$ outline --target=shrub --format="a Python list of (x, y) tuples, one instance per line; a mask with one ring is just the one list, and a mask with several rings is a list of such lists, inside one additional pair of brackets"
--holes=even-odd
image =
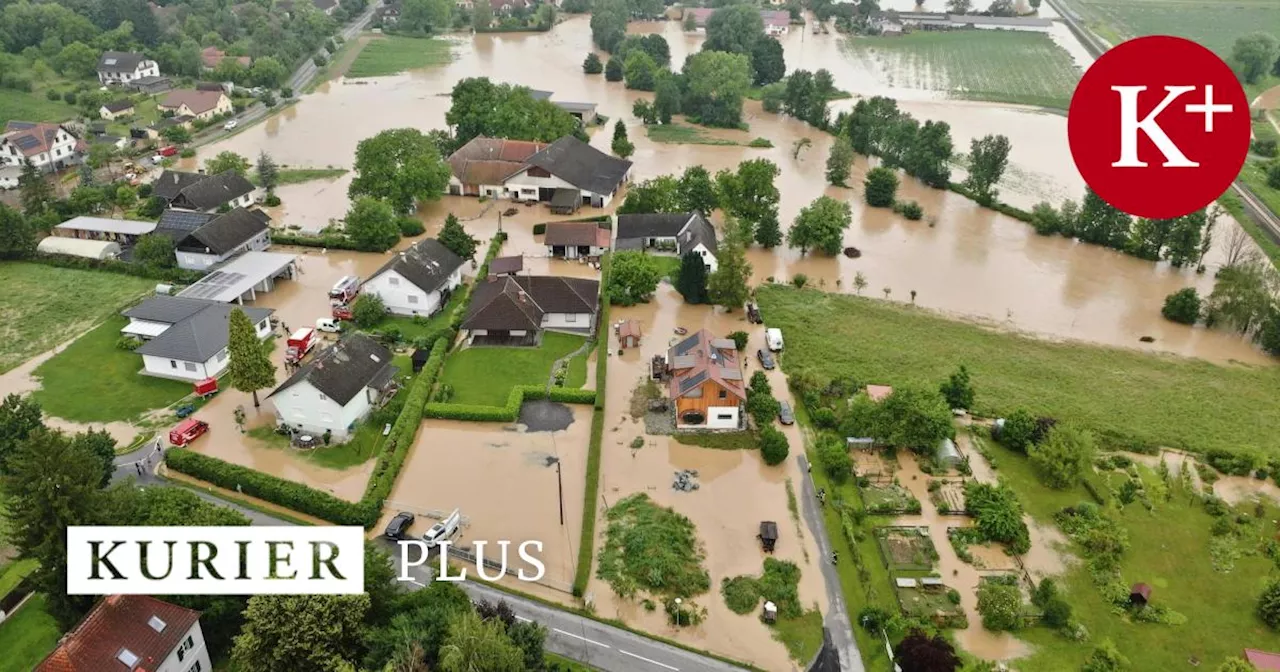
[(313, 63), (318, 67), (322, 67), (327, 64), (327, 59), (322, 54), (318, 54), (313, 57)]
[(1194, 324), (1198, 321), (1201, 310), (1201, 299), (1195, 287), (1188, 287), (1168, 295), (1165, 300), (1161, 312), (1166, 319), (1183, 324)]
[(116, 348), (132, 352), (142, 345), (142, 341), (136, 337), (130, 336), (122, 336), (117, 341)]
[(736, 350), (743, 351), (746, 347), (749, 340), (749, 334), (743, 331), (736, 331), (729, 334), (729, 338), (734, 341)]
[(1045, 625), (1054, 628), (1062, 628), (1066, 626), (1070, 623), (1072, 615), (1072, 607), (1067, 601), (1059, 597), (1055, 597), (1047, 602), (1043, 607), (1043, 615), (1042, 619)]
[(770, 148), (774, 147), (773, 143), (769, 139), (761, 137), (757, 137), (748, 143), (748, 146), (754, 148)]
[(802, 273), (797, 273), (792, 279), (792, 283), (797, 289), (801, 289), (807, 284), (808, 280), (808, 276)]
[(269, 207), (275, 207), (280, 205), (282, 201), (278, 195), (271, 193), (266, 196), (264, 200), (265, 205)]
[(1057, 489), (1066, 489), (1080, 482), (1086, 471), (1090, 469), (1096, 447), (1092, 433), (1063, 425), (1055, 427), (1049, 431), (1045, 440), (1038, 445), (1034, 445), (1029, 449), (1030, 461), (1040, 479), (1047, 486)]
[(762, 456), (767, 465), (777, 465), (785, 461), (789, 453), (789, 444), (785, 434), (769, 424), (761, 431), (760, 444)]
[(1277, 140), (1273, 139), (1256, 139), (1251, 142), (1250, 149), (1253, 153), (1268, 157), (1273, 157), (1277, 156), (1278, 152)]
[(1036, 421), (1030, 412), (1024, 409), (1017, 409), (1006, 418), (998, 437), (1001, 443), (1016, 452), (1027, 453), (1036, 429)]
[(869, 170), (864, 181), (864, 197), (867, 204), (876, 207), (890, 207), (894, 204), (898, 182), (898, 177), (894, 171), (886, 167), (878, 167)]
[(181, 149), (179, 156), (182, 158), (193, 158), (196, 154), (195, 149), (188, 147)]
[(1280, 580), (1272, 580), (1267, 585), (1260, 596), (1256, 608), (1256, 612), (1260, 619), (1272, 630), (1280, 630)]
[(538, 223), (533, 225), (532, 231), (533, 235), (544, 235), (546, 231), (547, 223)]
[(840, 437), (833, 435), (824, 435), (818, 446), (818, 458), (824, 470), (834, 483), (842, 484), (848, 481), (852, 474), (852, 466), (845, 443)]
[(386, 316), (386, 308), (380, 296), (370, 293), (363, 293), (358, 296), (352, 306), (353, 321), (361, 328), (368, 329), (379, 323)]
[(838, 423), (838, 420), (833, 410), (829, 408), (823, 407), (818, 409), (811, 414), (811, 419), (814, 425), (820, 429), (835, 429)]
[(77, 97), (76, 93), (72, 91), (68, 91), (63, 95), (63, 99), (67, 104), (72, 105), (76, 104)]
[(332, 495), (295, 482), (283, 479), (182, 448), (168, 450), (165, 457), (166, 464), (174, 470), (227, 489), (235, 490), (285, 507), (292, 510), (315, 516), (339, 525), (356, 525), (367, 526), (371, 524), (362, 506), (338, 498)]
[(894, 212), (898, 213), (908, 220), (917, 221), (922, 219), (924, 212), (922, 207), (915, 201), (899, 201), (894, 204), (893, 208)]
[(397, 218), (397, 223), (402, 236), (409, 237), (420, 235), (424, 233), (425, 229), (421, 221), (413, 217), (404, 216)]
[(1015, 555), (1021, 555), (1030, 550), (1029, 532), (1022, 518), (1022, 508), (1011, 488), (1004, 484), (994, 485), (972, 481), (965, 483), (965, 508), (976, 518), (976, 526), (986, 540), (1005, 543), (1009, 552)]
[(50, 89), (46, 91), (46, 98), (51, 101), (55, 101), (60, 100), (61, 96), (56, 90)]
[(994, 631), (1014, 631), (1022, 626), (1022, 612), (1021, 593), (1017, 587), (994, 581), (984, 581), (978, 591), (977, 609), (982, 618), (982, 627)]

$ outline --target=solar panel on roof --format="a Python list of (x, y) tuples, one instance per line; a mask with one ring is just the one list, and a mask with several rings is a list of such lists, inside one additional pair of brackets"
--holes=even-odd
[(699, 336), (696, 334), (682, 341), (675, 346), (675, 354), (678, 356), (687, 354), (696, 348), (700, 341)]
[(168, 210), (163, 214), (159, 223), (159, 228), (187, 232), (192, 232), (211, 220), (212, 216), (205, 213), (176, 210)]
[(683, 394), (703, 383), (707, 378), (707, 371), (703, 370), (690, 377), (680, 381), (680, 394)]
[(19, 148), (24, 150), (33, 148), (41, 145), (40, 141), (37, 137), (29, 135), (24, 135), (17, 138), (15, 142)]

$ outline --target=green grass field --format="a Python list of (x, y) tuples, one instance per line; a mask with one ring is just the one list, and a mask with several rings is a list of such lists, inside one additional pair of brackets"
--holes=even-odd
[(30, 263), (6, 262), (0, 265), (0, 285), (5, 291), (0, 294), (0, 373), (10, 370), (21, 363), (74, 337), (109, 315), (115, 314), (124, 304), (154, 287), (155, 281), (117, 274), (93, 271), (65, 269)]
[(5, 89), (0, 97), (0, 126), (11, 120), (34, 121), (62, 121), (74, 117), (77, 113), (76, 109), (61, 100), (53, 101), (48, 100), (43, 92), (22, 92)]
[[(282, 186), (303, 183), (315, 180), (328, 179), (334, 179), (346, 174), (349, 170), (342, 168), (283, 168), (278, 170), (278, 184)], [(256, 170), (248, 175), (252, 183), (256, 185), (261, 185)]]
[(34, 375), (41, 380), (41, 388), (32, 394), (49, 415), (79, 422), (105, 422), (130, 420), (149, 410), (166, 407), (193, 391), (190, 383), (164, 379), (138, 374), (143, 365), (141, 356), (116, 347), (120, 331), (129, 321), (121, 316), (113, 316), (35, 369)]
[(405, 71), (447, 64), (451, 59), (451, 45), (447, 40), (414, 38), (399, 36), (387, 36), (369, 42), (361, 51), (346, 73), (347, 77), (355, 78), (394, 75)]
[(0, 571), (0, 597), (4, 596), (16, 588), (20, 582), (38, 568), (39, 564), (37, 560), (28, 558), (14, 561), (4, 566)]
[(891, 86), (946, 92), (957, 98), (1034, 105), (1065, 110), (1081, 73), (1067, 53), (1045, 34), (1022, 32), (975, 30), (943, 32), (918, 32), (898, 37), (862, 37), (845, 39), (841, 45), (853, 58), (864, 61), (872, 71), (883, 71)]
[(1280, 375), (1270, 367), (1220, 366), (1199, 360), (1073, 343), (1057, 343), (999, 332), (897, 303), (769, 285), (757, 289), (759, 304), (768, 325), (784, 329), (788, 344), (783, 359), (788, 375), (806, 369), (824, 376), (851, 375), (861, 381), (893, 385), (914, 383), (934, 388), (962, 363), (969, 368), (978, 393), (974, 412), (993, 417), (1021, 407), (1095, 430), (1103, 444), (1119, 447), (1167, 446), (1199, 451), (1213, 448), (1277, 451), (1274, 437), (1280, 430), (1280, 414), (1270, 412), (1280, 394)]
[[(541, 345), (536, 348), (474, 347), (455, 352), (446, 359), (441, 382), (452, 386), (454, 391), (451, 403), (504, 406), (514, 385), (545, 385), (551, 373), (551, 367), (554, 361), (577, 350), (584, 342), (584, 337), (544, 331)], [(585, 381), (585, 354), (582, 367), (580, 380)], [(565, 385), (574, 379), (571, 365), (571, 374)]]
[(55, 621), (46, 611), (45, 605), (46, 601), (44, 595), (33, 595), (18, 612), (0, 624), (0, 650), (4, 655), (0, 656), (0, 672), (29, 672), (55, 647), (60, 636), (60, 632)]
[(1280, 213), (1280, 190), (1268, 186), (1265, 168), (1267, 164), (1257, 160), (1249, 160), (1245, 164), (1239, 177), (1250, 189), (1274, 213)]
[(1113, 44), (1132, 37), (1151, 35), (1172, 35), (1191, 39), (1226, 57), (1237, 38), (1249, 33), (1280, 26), (1280, 2), (1273, 0), (1070, 0), (1069, 4), (1084, 16), (1089, 27)]
[(697, 127), (678, 123), (646, 125), (647, 137), (654, 142), (668, 144), (688, 144), (721, 145), (729, 146), (743, 144), (733, 140), (717, 138), (706, 131)]

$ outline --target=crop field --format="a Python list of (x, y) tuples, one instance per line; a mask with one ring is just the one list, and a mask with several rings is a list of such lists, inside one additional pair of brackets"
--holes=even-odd
[(843, 46), (852, 58), (861, 60), (868, 69), (881, 75), (893, 87), (945, 92), (956, 98), (1033, 105), (1065, 110), (1081, 73), (1065, 50), (1056, 45), (1047, 35), (1036, 33), (993, 31), (954, 31), (950, 32), (919, 32), (899, 37), (852, 38), (844, 41)]
[(1151, 35), (1174, 35), (1194, 40), (1223, 56), (1228, 55), (1235, 38), (1270, 27), (1280, 26), (1280, 0), (1071, 0), (1070, 5), (1085, 18), (1089, 26), (1103, 38), (1114, 43), (1133, 37)]
[(451, 60), (451, 43), (445, 40), (417, 38), (398, 36), (389, 36), (370, 41), (360, 52), (345, 75), (352, 78), (373, 77), (392, 75), (411, 70), (446, 64)]

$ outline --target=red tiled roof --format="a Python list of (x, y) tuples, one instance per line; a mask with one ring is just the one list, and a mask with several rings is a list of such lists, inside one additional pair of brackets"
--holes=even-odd
[(546, 225), (544, 244), (552, 246), (591, 246), (605, 248), (610, 247), (610, 231), (600, 227), (596, 222), (551, 222)]
[(672, 347), (668, 354), (668, 360), (674, 372), (670, 382), (670, 397), (676, 399), (700, 387), (703, 380), (712, 379), (741, 402), (746, 399), (746, 393), (738, 353), (731, 340), (723, 345), (708, 331), (703, 329), (688, 336)]
[(1246, 660), (1257, 669), (1261, 671), (1280, 671), (1280, 654), (1253, 649), (1245, 649), (1244, 652)]
[(879, 385), (866, 385), (866, 391), (871, 400), (878, 402), (883, 400), (892, 394), (893, 388), (889, 386)]
[(509, 177), (525, 167), (527, 159), (544, 148), (545, 144), (536, 142), (483, 137), (476, 137), (449, 156), (448, 161), (455, 176), (464, 184), (473, 185), (487, 184), (491, 185), (502, 184)]
[[(122, 649), (127, 649), (139, 658), (136, 670), (153, 670), (165, 660), (199, 618), (199, 612), (165, 602), (149, 596), (135, 595), (112, 595), (101, 600), (70, 634), (65, 636), (54, 651), (36, 667), (36, 672), (96, 672), (101, 670), (126, 669), (117, 658)], [(163, 630), (158, 632), (149, 623), (153, 616), (164, 622)]]
[[(9, 141), (22, 152), (24, 156), (30, 157), (50, 150), (58, 132), (62, 128), (60, 124), (40, 122), (30, 122), (11, 120), (6, 125), (4, 133), (0, 137)], [(34, 138), (34, 142), (20, 140), (26, 137)], [(77, 150), (81, 145), (77, 143)]]

